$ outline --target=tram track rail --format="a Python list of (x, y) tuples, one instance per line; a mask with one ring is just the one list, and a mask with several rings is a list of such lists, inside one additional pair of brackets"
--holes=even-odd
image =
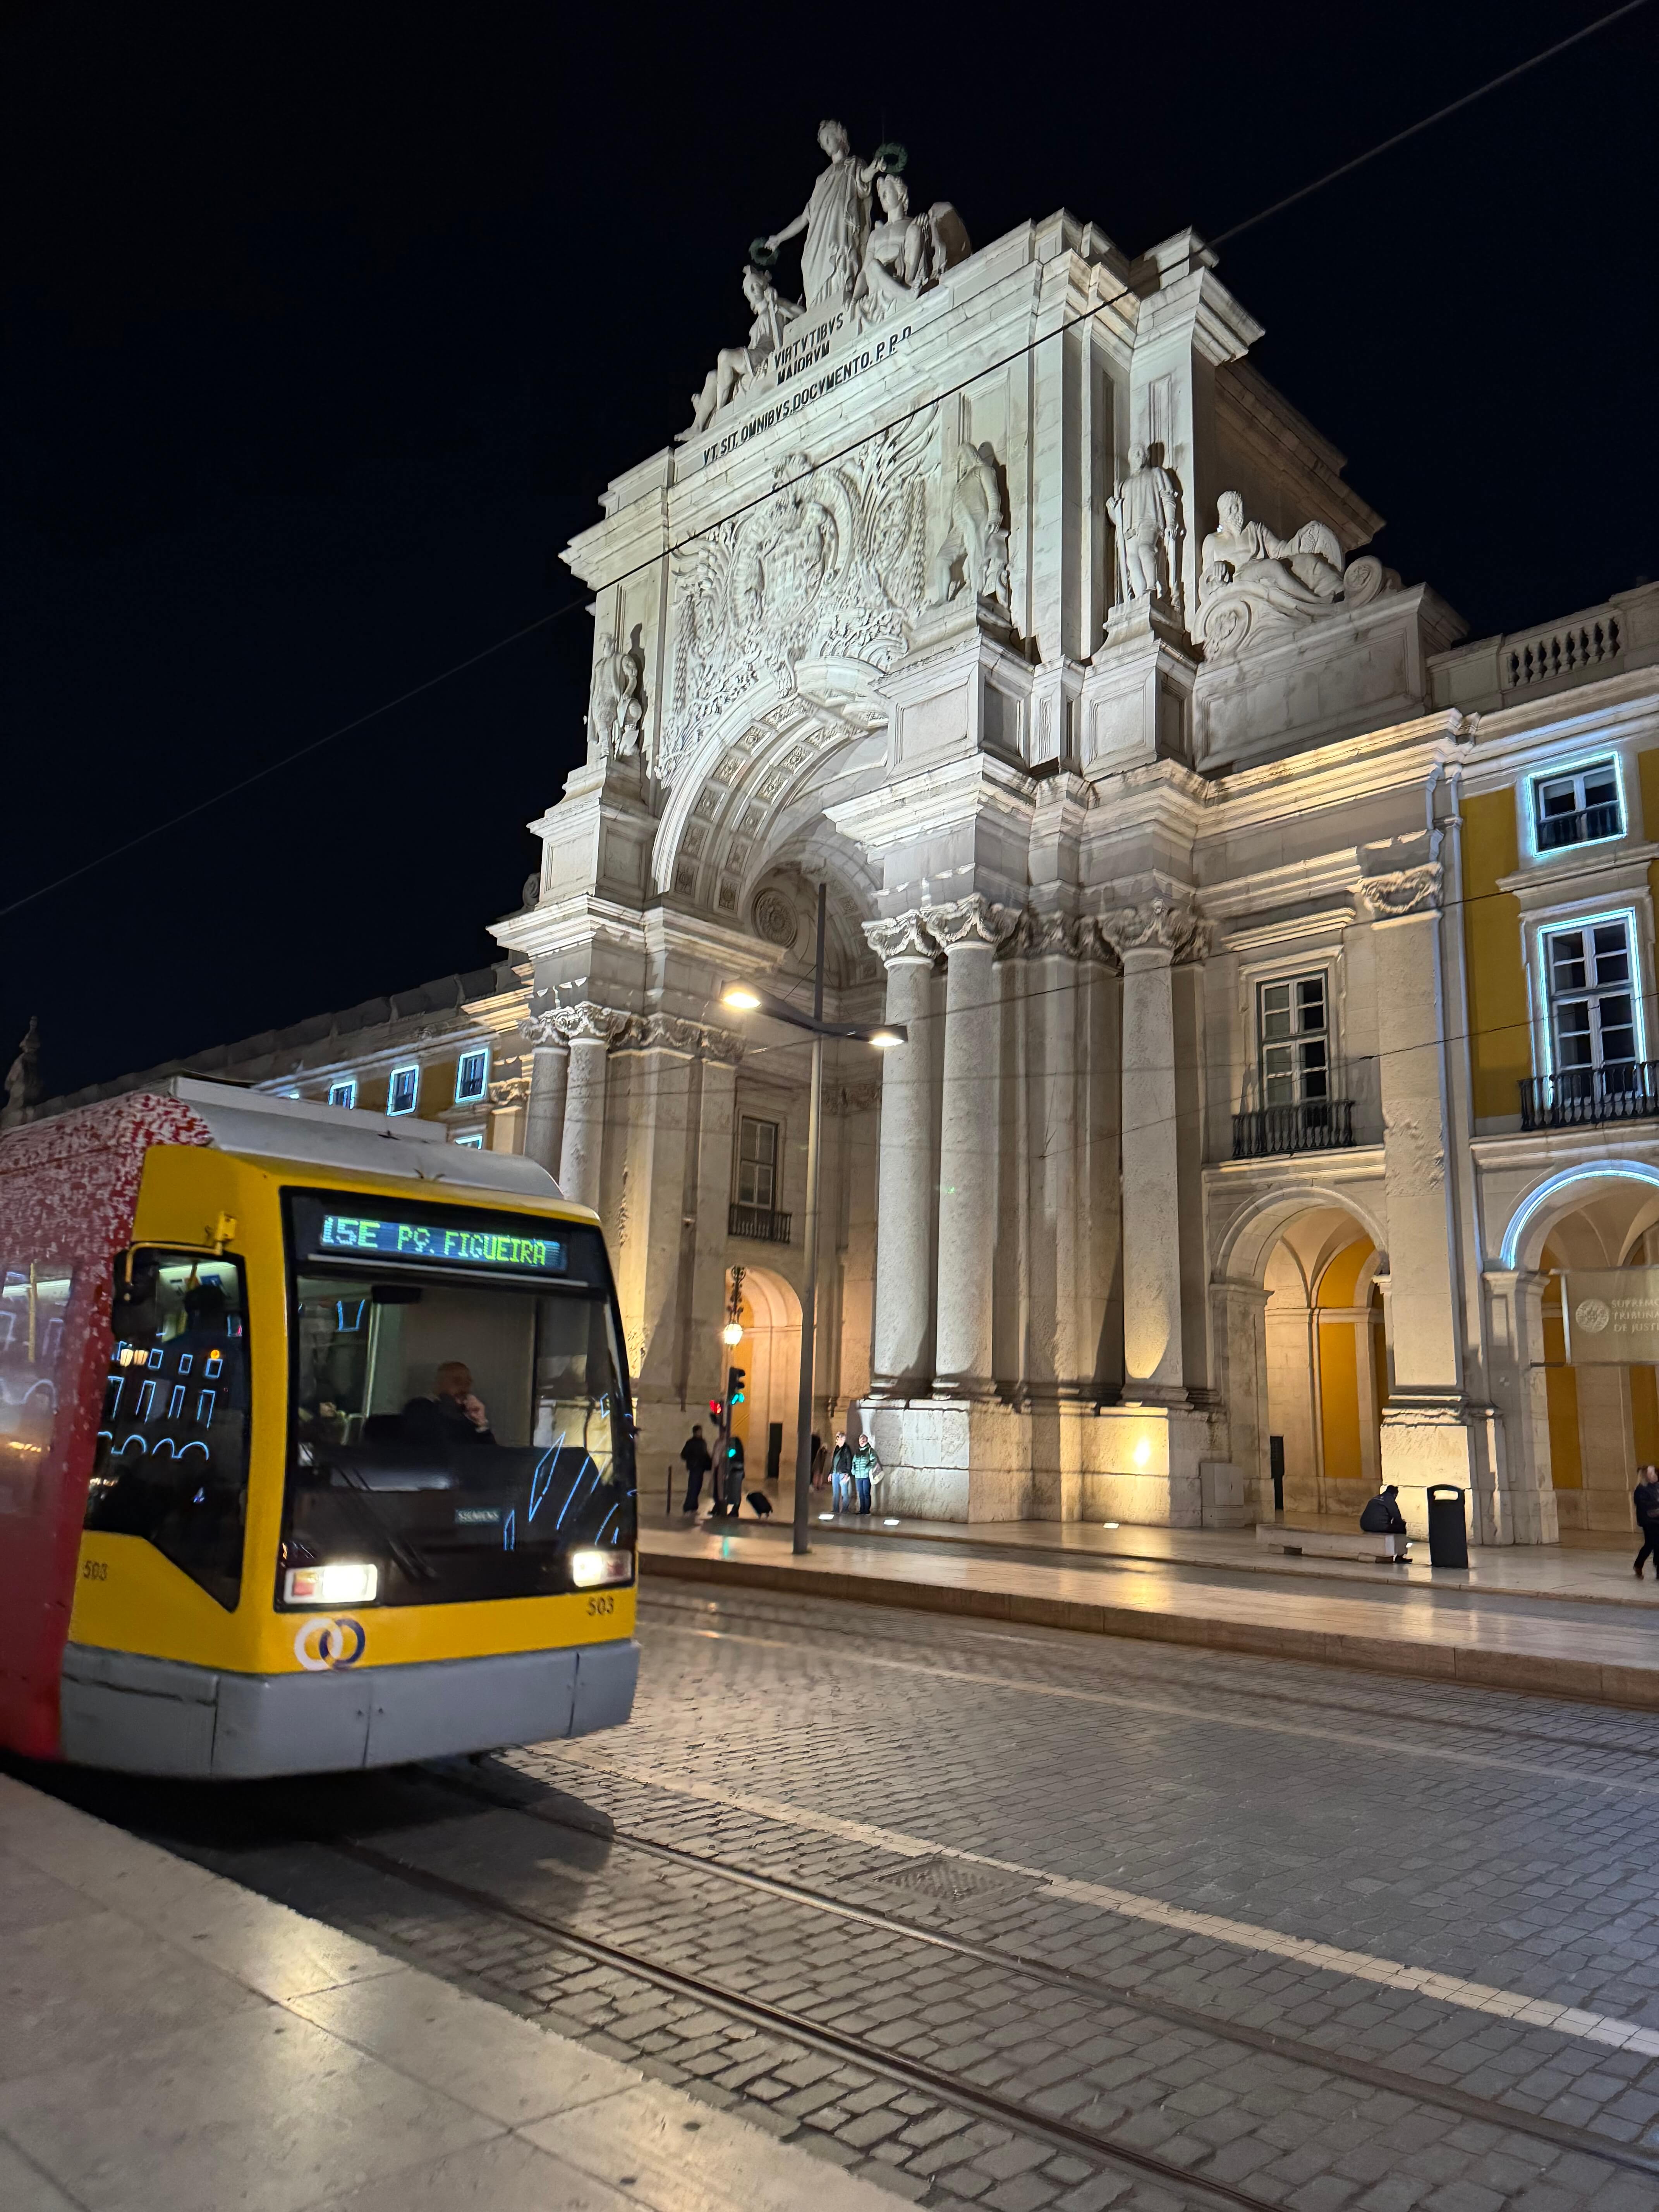
[[(926, 1924), (878, 1904), (858, 1902), (786, 1876), (758, 1871), (631, 1831), (580, 1820), (514, 1790), (500, 1790), (453, 1768), (427, 1767), (422, 1773), (450, 1794), (495, 1812), (517, 1814), (545, 1826), (940, 1951), (1048, 1990), (1376, 2090), (1388, 2090), (1418, 2105), (1659, 2182), (1659, 2157), (1600, 2132), (1264, 2027), (1095, 1973), (1083, 1973), (951, 1929)], [(342, 1838), (329, 1847), (391, 1878), (518, 1926), (534, 1929), (581, 1955), (661, 1989), (1033, 2137), (1220, 2203), (1258, 2211), (1268, 2201), (1162, 2158), (1107, 2130), (1066, 2119), (815, 2020), (810, 2014), (768, 2003), (681, 1966), (670, 1965), (496, 1893), (460, 1882), (374, 1844)]]

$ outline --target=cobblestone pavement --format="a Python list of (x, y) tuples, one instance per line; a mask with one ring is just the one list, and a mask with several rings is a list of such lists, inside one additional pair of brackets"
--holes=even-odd
[[(110, 1812), (249, 1884), (433, 1967), (934, 2207), (1151, 2212), (1242, 2200), (1312, 2212), (1561, 2212), (1659, 2206), (1659, 2057), (1595, 2039), (1659, 2026), (1659, 1737), (1644, 1717), (1196, 1651), (656, 1584), (641, 1606), (646, 1662), (634, 1726), (621, 1734), (458, 1769), (211, 1794), (88, 1783)], [(800, 2036), (572, 1948), (556, 1928), (793, 2018)], [(1151, 2153), (1192, 2179), (1163, 2186), (1072, 2137), (1067, 2129)], [(1511, 2016), (1531, 2001), (1577, 2009), (1555, 2027)], [(929, 2086), (884, 2071), (884, 2059), (927, 2069)]]

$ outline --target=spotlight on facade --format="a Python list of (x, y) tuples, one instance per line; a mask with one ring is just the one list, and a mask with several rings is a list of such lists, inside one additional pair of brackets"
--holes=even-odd
[(1133, 1456), (1136, 1468), (1144, 1469), (1148, 1464), (1152, 1456), (1152, 1449), (1150, 1442), (1143, 1437), (1135, 1446)]
[(871, 1032), (867, 1042), (875, 1048), (884, 1051), (896, 1048), (906, 1041), (893, 1031), (886, 1029), (878, 1029)]
[(748, 987), (741, 984), (730, 984), (721, 993), (720, 1003), (733, 1011), (751, 1012), (757, 1009), (762, 1003), (759, 994)]
[(722, 1342), (728, 1346), (734, 1347), (741, 1342), (743, 1334), (742, 1325), (737, 1321), (733, 1320), (726, 1324), (722, 1331)]

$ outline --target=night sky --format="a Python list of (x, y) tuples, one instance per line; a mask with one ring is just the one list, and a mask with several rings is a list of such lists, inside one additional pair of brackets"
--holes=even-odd
[[(714, 349), (747, 332), (738, 281), (749, 239), (793, 217), (818, 167), (815, 125), (839, 114), (861, 154), (902, 140), (917, 200), (952, 199), (977, 245), (1063, 204), (1134, 252), (1188, 223), (1211, 235), (1601, 14), (1598, 5), (779, 10), (538, 7), (94, 7), (58, 0), (8, 9), (0, 27), (4, 256), (0, 330), (1, 906), (582, 595), (556, 556), (606, 482), (682, 429)], [(1655, 572), (1653, 147), (1659, 6), (1656, 3), (1226, 248), (1220, 274), (1268, 330), (1255, 361), (1349, 458), (1348, 477), (1391, 521), (1376, 548), (1408, 580), (1431, 580), (1482, 635), (1571, 612)], [(261, 785), (0, 921), (0, 1069), (31, 1012), (40, 1013), (52, 1092), (492, 959), (484, 923), (514, 907), (536, 850), (524, 830), (580, 757), (590, 625), (580, 610)]]

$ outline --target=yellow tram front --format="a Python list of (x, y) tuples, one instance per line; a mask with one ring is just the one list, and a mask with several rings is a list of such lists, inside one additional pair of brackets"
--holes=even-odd
[(109, 1368), (61, 1687), (61, 1750), (71, 1760), (156, 1774), (246, 1777), (374, 1766), (581, 1734), (628, 1719), (635, 1686), (635, 1492), (628, 1379), (611, 1279), (597, 1219), (549, 1194), (487, 1187), (187, 1145), (155, 1146), (145, 1158), (131, 1248), (118, 1265)]

